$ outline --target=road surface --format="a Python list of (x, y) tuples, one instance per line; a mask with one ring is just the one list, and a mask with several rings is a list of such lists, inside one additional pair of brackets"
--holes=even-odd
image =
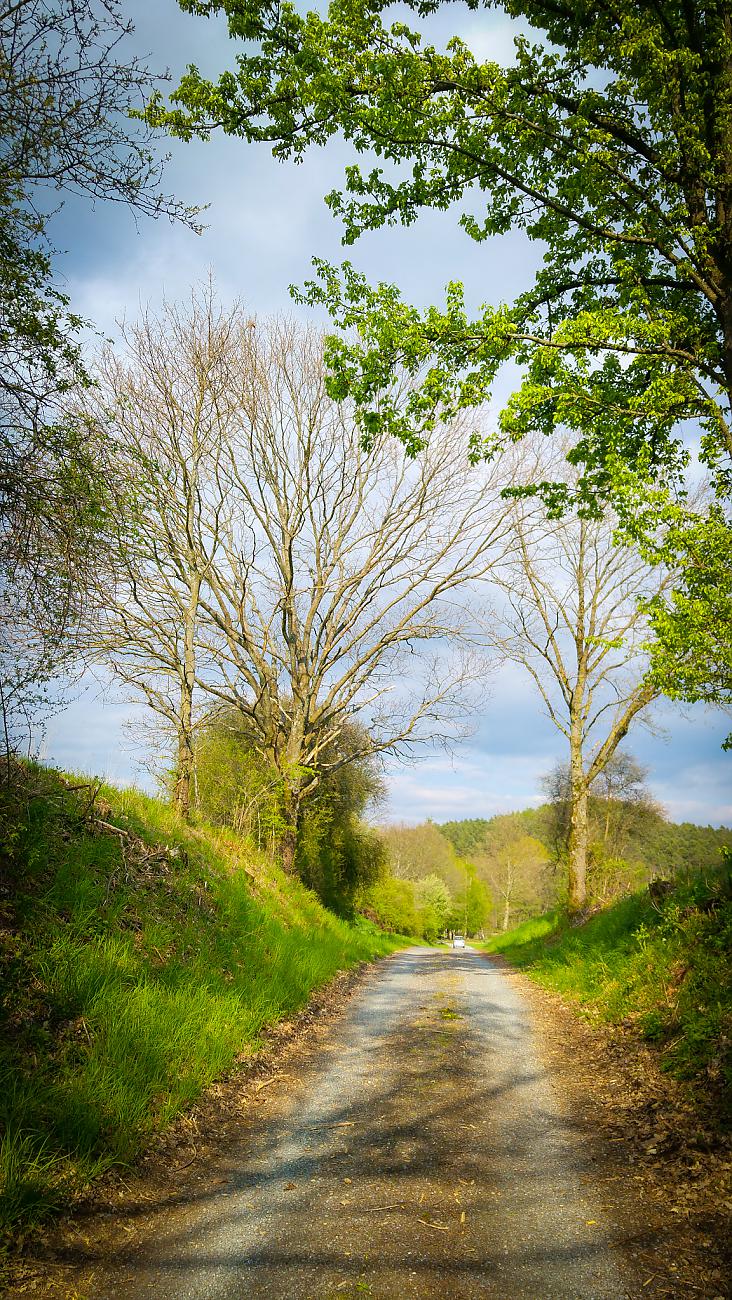
[(232, 1153), (219, 1188), (166, 1218), (153, 1243), (144, 1244), (107, 1282), (97, 1275), (98, 1300), (256, 1300), (323, 1300), (367, 1296), (383, 1300), (490, 1297), (500, 1300), (609, 1300), (630, 1295), (584, 1167), (580, 1141), (559, 1108), (535, 1050), (526, 1006), (505, 976), (474, 951), (411, 949), (381, 964), (357, 994), (307, 1080), (257, 1125), (240, 1151)]

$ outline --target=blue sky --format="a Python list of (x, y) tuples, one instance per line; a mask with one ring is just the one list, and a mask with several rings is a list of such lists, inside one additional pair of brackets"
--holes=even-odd
[[(463, 279), (469, 306), (513, 298), (529, 280), (541, 254), (518, 233), (476, 246), (457, 226), (454, 213), (427, 214), (413, 228), (372, 232), (351, 249), (342, 249), (339, 229), (323, 202), (323, 195), (339, 184), (347, 150), (335, 142), (326, 150), (308, 154), (300, 165), (277, 163), (264, 147), (218, 138), (206, 144), (171, 144), (166, 187), (187, 203), (209, 204), (201, 237), (167, 222), (137, 221), (122, 207), (71, 200), (56, 220), (53, 236), (65, 254), (57, 261), (75, 308), (113, 338), (118, 318), (135, 316), (141, 306), (157, 307), (162, 299), (186, 296), (192, 284), (212, 270), (222, 299), (242, 298), (251, 312), (305, 314), (291, 302), (287, 286), (307, 279), (312, 254), (338, 261), (346, 257), (371, 278), (397, 282), (408, 299), (420, 303), (440, 300), (448, 279)], [(553, 730), (529, 684), (513, 667), (491, 677), (473, 734), (450, 754), (422, 752), (414, 763), (390, 768), (389, 818), (408, 821), (487, 815), (540, 802), (539, 779), (563, 753), (561, 738)], [(650, 787), (673, 819), (732, 824), (731, 757), (719, 750), (730, 725), (728, 717), (696, 706), (684, 711), (666, 704), (656, 709), (654, 734), (637, 728), (626, 745), (650, 770)], [(44, 753), (50, 761), (124, 782), (147, 780), (138, 764), (146, 745), (140, 738), (140, 713), (97, 682), (77, 688), (69, 708), (49, 721)], [(168, 67), (175, 78), (190, 61), (213, 74), (231, 63), (232, 49), (222, 21), (188, 18), (173, 0), (128, 0), (125, 9), (137, 27), (131, 46), (157, 69)], [(511, 26), (504, 17), (486, 10), (477, 15), (450, 5), (449, 21), (479, 54), (501, 60), (511, 56)]]

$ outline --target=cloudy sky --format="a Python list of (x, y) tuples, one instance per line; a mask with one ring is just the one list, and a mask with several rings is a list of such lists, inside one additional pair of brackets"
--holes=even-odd
[[(287, 286), (307, 279), (311, 255), (339, 261), (345, 256), (373, 280), (397, 281), (408, 299), (423, 304), (440, 299), (448, 279), (463, 279), (470, 307), (511, 298), (526, 284), (540, 255), (519, 233), (477, 246), (457, 226), (454, 213), (425, 215), (414, 227), (369, 233), (352, 249), (341, 248), (339, 229), (323, 203), (323, 195), (339, 184), (347, 151), (336, 143), (295, 165), (277, 163), (265, 148), (217, 138), (206, 144), (172, 144), (165, 186), (186, 203), (208, 204), (205, 233), (200, 237), (166, 222), (137, 221), (121, 207), (70, 201), (56, 220), (55, 241), (65, 251), (58, 263), (75, 308), (113, 338), (120, 318), (183, 296), (211, 270), (223, 301), (241, 298), (251, 312), (305, 314), (291, 303)], [(529, 682), (513, 667), (491, 677), (472, 735), (450, 754), (423, 752), (412, 765), (391, 768), (389, 818), (410, 821), (487, 815), (540, 802), (539, 779), (563, 753), (561, 739), (543, 714)], [(652, 732), (638, 728), (626, 746), (649, 768), (651, 788), (673, 819), (732, 824), (731, 758), (719, 750), (730, 720), (716, 711), (659, 707)], [(144, 783), (144, 717), (98, 680), (79, 685), (68, 708), (49, 721), (44, 757), (69, 769), (99, 773), (114, 781)], [(217, 73), (230, 63), (232, 53), (223, 22), (186, 17), (172, 0), (128, 0), (125, 8), (137, 27), (131, 46), (157, 69), (169, 68), (174, 78), (192, 61), (206, 72)], [(503, 61), (511, 56), (512, 29), (505, 17), (484, 11), (479, 16), (450, 5), (449, 20), (477, 53)]]

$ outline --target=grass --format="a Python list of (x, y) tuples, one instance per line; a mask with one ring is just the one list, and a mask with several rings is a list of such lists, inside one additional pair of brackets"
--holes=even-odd
[(610, 1023), (631, 1022), (645, 1039), (656, 1044), (664, 1068), (692, 1085), (699, 1099), (714, 1100), (724, 1125), (732, 1122), (732, 885), (729, 856), (721, 868), (685, 881), (660, 902), (654, 902), (646, 891), (628, 897), (576, 926), (556, 911), (529, 921), (481, 945), (488, 951), (500, 953), (538, 982), (577, 1002), (588, 1016)]
[(402, 943), (363, 920), (352, 925), (326, 911), (311, 892), (267, 862), (237, 835), (205, 826), (185, 827), (163, 803), (136, 792), (101, 788), (93, 812), (128, 834), (102, 832), (89, 817), (90, 789), (69, 790), (60, 775), (39, 768), (25, 771), (23, 797), (0, 803), (5, 851), (0, 872), (0, 971), (3, 987), (0, 1028), (0, 1232), (16, 1234), (66, 1205), (111, 1165), (131, 1165), (150, 1139), (239, 1058), (256, 1050), (263, 1028), (301, 1008), (311, 992), (340, 970), (391, 951)]

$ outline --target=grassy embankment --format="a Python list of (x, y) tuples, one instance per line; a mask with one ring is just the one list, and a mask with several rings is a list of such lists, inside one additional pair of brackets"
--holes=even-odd
[[(227, 831), (187, 827), (162, 803), (135, 792), (101, 788), (92, 805), (90, 788), (70, 791), (55, 773), (33, 768), (24, 774), (22, 797), (0, 796), (0, 829), (6, 847), (0, 868), (0, 974), (3, 992), (0, 1015), (0, 1233), (17, 1232), (70, 1201), (109, 1166), (131, 1164), (149, 1140), (242, 1055), (255, 1051), (263, 1028), (302, 1007), (311, 992), (341, 969), (386, 953), (402, 944), (365, 921), (351, 925), (325, 910), (314, 895), (261, 857), (247, 842)], [(104, 830), (98, 820), (114, 822), (125, 834)]]
[(722, 867), (678, 884), (672, 893), (655, 902), (646, 891), (628, 897), (576, 926), (556, 912), (531, 920), (481, 945), (485, 950), (500, 953), (533, 979), (581, 1005), (584, 1014), (607, 1023), (631, 1022), (644, 1039), (657, 1045), (663, 1067), (679, 1078), (690, 1082), (701, 1100), (716, 1103), (723, 1123), (732, 1123), (732, 858), (728, 856)]

